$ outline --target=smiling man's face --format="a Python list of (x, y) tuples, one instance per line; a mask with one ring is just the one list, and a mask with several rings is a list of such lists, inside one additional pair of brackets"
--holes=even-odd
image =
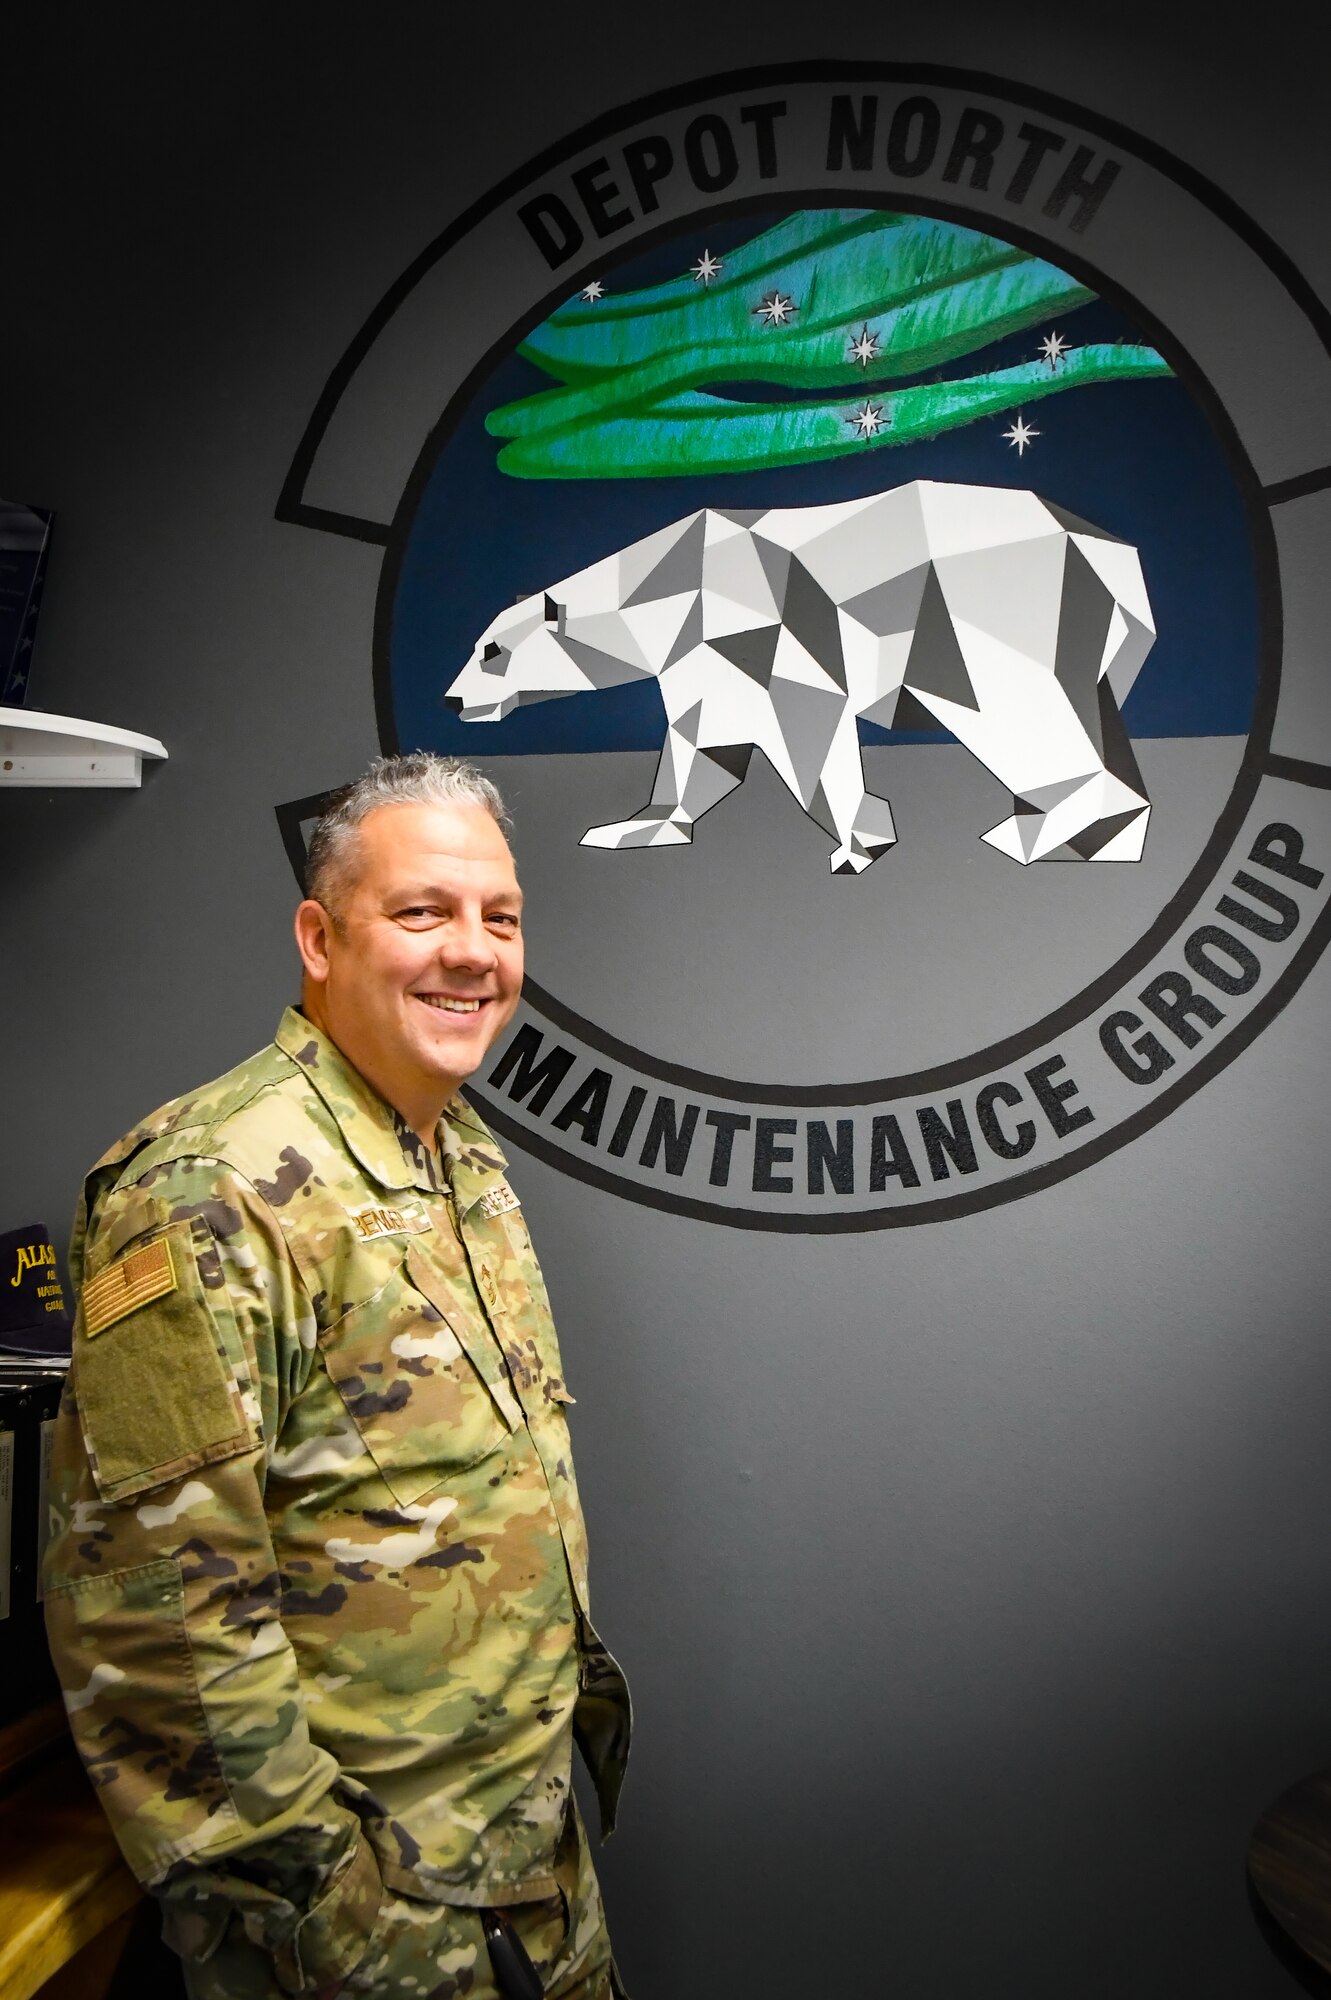
[(522, 899), (509, 846), (497, 822), (481, 807), (404, 804), (377, 808), (357, 828), (346, 881), (338, 897), (338, 922), (317, 902), (305, 901), (296, 914), (296, 933), (305, 966), (304, 1012), (428, 1143), (444, 1103), (474, 1070), (515, 1012), (523, 978)]

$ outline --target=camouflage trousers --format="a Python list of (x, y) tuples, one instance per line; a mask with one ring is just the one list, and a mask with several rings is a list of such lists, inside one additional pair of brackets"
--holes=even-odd
[[(492, 1971), (479, 1910), (435, 1904), (386, 1892), (366, 1954), (336, 1991), (343, 2000), (504, 2000)], [(547, 2000), (628, 2000), (613, 1962), (598, 1885), (584, 1829), (575, 1806), (570, 1811), (553, 1870), (560, 1889), (554, 1898), (504, 1907), (503, 1917), (522, 1942), (542, 1980)], [(249, 1941), (235, 1919), (218, 1947), (203, 1961), (184, 1960), (185, 1985), (191, 2000), (289, 2000), (274, 1976), (271, 1959)]]

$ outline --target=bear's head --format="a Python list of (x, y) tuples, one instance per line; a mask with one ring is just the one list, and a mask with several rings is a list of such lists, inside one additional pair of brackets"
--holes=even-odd
[(521, 704), (584, 690), (592, 684), (564, 646), (566, 610), (547, 592), (523, 598), (497, 615), (482, 632), (467, 663), (447, 687), (444, 698), (447, 706), (467, 722), (493, 722), (503, 719)]

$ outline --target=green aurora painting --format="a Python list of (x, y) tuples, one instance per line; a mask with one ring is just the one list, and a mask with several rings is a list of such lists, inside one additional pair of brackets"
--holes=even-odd
[[(1169, 366), (1152, 347), (1117, 342), (1069, 346), (1051, 335), (1036, 358), (973, 373), (955, 373), (958, 364), (999, 340), (1092, 301), (1095, 294), (1056, 266), (995, 237), (929, 217), (872, 210), (801, 210), (721, 258), (705, 250), (685, 276), (641, 290), (611, 295), (595, 280), (530, 334), (518, 351), (558, 384), (492, 410), (486, 428), (502, 441), (498, 466), (513, 476), (541, 479), (660, 477), (791, 465), (919, 442), (1086, 384), (1169, 376)], [(722, 384), (766, 387), (767, 400), (720, 392)]]

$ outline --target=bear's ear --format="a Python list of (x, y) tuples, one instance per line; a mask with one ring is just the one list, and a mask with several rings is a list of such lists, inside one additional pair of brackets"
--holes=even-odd
[(547, 592), (544, 597), (544, 618), (547, 625), (558, 625), (561, 621), (562, 609)]

